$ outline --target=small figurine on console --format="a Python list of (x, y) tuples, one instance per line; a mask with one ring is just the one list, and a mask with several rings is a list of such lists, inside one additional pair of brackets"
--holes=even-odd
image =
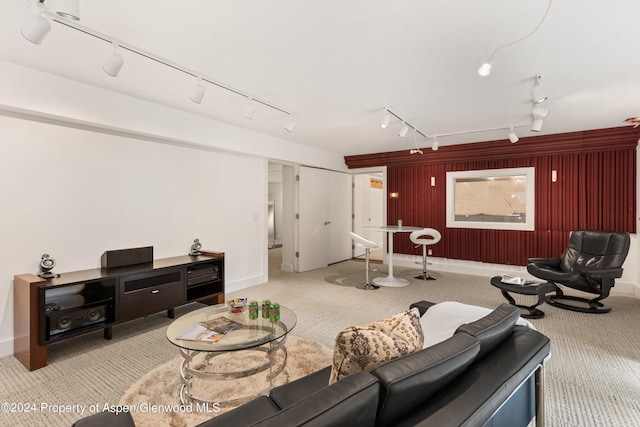
[(51, 272), (51, 270), (56, 266), (56, 261), (52, 258), (51, 258), (49, 254), (44, 254), (41, 256), (40, 267), (41, 272), (38, 275), (38, 276), (46, 279), (59, 277), (59, 275)]
[(201, 250), (202, 246), (199, 240), (199, 239), (196, 238), (191, 246), (191, 249), (189, 255), (192, 256), (196, 256), (201, 255), (200, 248)]

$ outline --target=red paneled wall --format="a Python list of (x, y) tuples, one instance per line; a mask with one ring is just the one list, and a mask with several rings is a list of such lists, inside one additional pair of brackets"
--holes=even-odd
[[(559, 256), (565, 248), (570, 230), (582, 229), (636, 232), (636, 152), (640, 129), (625, 127), (521, 139), (519, 143), (513, 145), (507, 141), (497, 141), (441, 147), (437, 153), (427, 149), (423, 156), (409, 155), (407, 151), (344, 157), (349, 168), (387, 165), (387, 188), (389, 192), (399, 192), (399, 198), (388, 198), (388, 224), (395, 224), (401, 218), (404, 224), (439, 229), (443, 239), (433, 247), (433, 255), (439, 257), (524, 266), (528, 257), (548, 257)], [(506, 168), (535, 167), (535, 231), (446, 228), (446, 171), (456, 171)], [(406, 234), (395, 233), (394, 252), (417, 255), (421, 253), (408, 239)], [(551, 182), (551, 170), (557, 170), (557, 182)], [(435, 177), (436, 185), (431, 187), (431, 177)]]

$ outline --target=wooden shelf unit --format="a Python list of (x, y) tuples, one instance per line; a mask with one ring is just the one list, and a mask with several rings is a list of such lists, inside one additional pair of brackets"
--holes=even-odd
[(161, 259), (148, 263), (108, 269), (104, 268), (64, 273), (48, 280), (32, 274), (14, 275), (14, 355), (30, 372), (47, 365), (47, 344), (74, 337), (88, 332), (103, 329), (105, 339), (111, 339), (113, 325), (166, 310), (170, 318), (175, 317), (175, 307), (196, 301), (211, 305), (224, 303), (224, 252), (204, 252), (198, 256), (184, 256)]

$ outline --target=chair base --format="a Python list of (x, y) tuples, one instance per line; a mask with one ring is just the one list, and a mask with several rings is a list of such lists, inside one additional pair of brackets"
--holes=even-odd
[(375, 285), (371, 283), (367, 283), (361, 286), (357, 286), (358, 289), (367, 290), (375, 290), (380, 288), (380, 286)]
[(431, 276), (427, 273), (424, 273), (418, 276), (415, 276), (414, 278), (422, 280), (435, 280), (437, 279)]
[[(546, 301), (549, 305), (563, 309), (578, 312), (598, 314), (607, 313), (611, 311), (611, 307), (597, 300), (584, 298), (576, 296), (572, 296), (561, 294), (556, 294), (558, 295), (547, 296)], [(587, 306), (583, 306), (563, 303), (561, 300), (577, 301), (586, 304)]]

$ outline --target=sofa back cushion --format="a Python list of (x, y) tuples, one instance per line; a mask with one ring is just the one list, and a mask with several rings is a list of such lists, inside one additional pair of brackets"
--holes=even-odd
[(513, 328), (520, 317), (520, 310), (515, 306), (504, 303), (486, 316), (476, 321), (462, 325), (456, 330), (456, 334), (461, 332), (472, 336), (478, 339), (481, 344), (481, 349), (478, 358), (482, 357), (492, 350), (509, 336), (511, 335)]
[(374, 322), (367, 325), (350, 327), (340, 332), (337, 337), (334, 349), (333, 363), (329, 383), (331, 384), (356, 372), (364, 371), (368, 372), (388, 361), (406, 354), (422, 349), (423, 345), (423, 336), (418, 308), (413, 309), (399, 313), (391, 317)]
[(342, 425), (352, 427), (369, 427), (374, 425), (380, 390), (379, 380), (369, 373), (358, 372), (330, 385), (292, 405), (283, 409), (276, 414), (262, 420), (251, 426), (293, 426), (304, 425), (309, 427), (318, 426), (337, 426)]
[(480, 342), (475, 338), (466, 334), (456, 334), (448, 339), (433, 346), (393, 360), (384, 364), (372, 371), (373, 375), (380, 379), (381, 387), (381, 394), (376, 425), (381, 426), (390, 425), (408, 412), (415, 408), (462, 373), (474, 360), (480, 350)]

